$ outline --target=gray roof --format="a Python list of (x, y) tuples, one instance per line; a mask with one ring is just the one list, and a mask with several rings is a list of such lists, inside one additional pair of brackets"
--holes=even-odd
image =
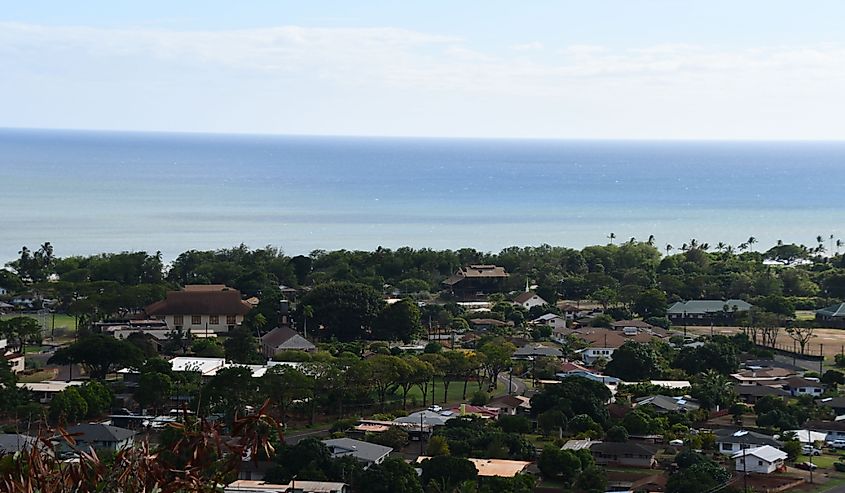
[(541, 356), (562, 357), (563, 353), (561, 349), (537, 344), (529, 344), (516, 350), (513, 355), (514, 357), (527, 356)]
[(755, 396), (760, 397), (769, 395), (782, 397), (789, 396), (789, 393), (781, 388), (777, 388), (764, 385), (744, 385), (736, 384), (734, 387), (738, 395), (743, 396), (745, 395), (750, 396)]
[(296, 350), (304, 350), (308, 351), (313, 350), (317, 347), (289, 327), (277, 327), (261, 337), (261, 343), (277, 350), (291, 349)]
[(102, 424), (81, 424), (67, 428), (66, 432), (76, 440), (90, 443), (95, 442), (119, 442), (134, 436), (137, 432), (130, 430), (114, 426)]
[(679, 397), (674, 397), (662, 395), (656, 395), (652, 396), (647, 396), (636, 400), (637, 406), (648, 405), (652, 405), (660, 409), (667, 411), (680, 411), (695, 410), (700, 408), (698, 401), (689, 398)]
[(393, 451), (393, 448), (380, 445), (358, 440), (346, 438), (339, 438), (335, 439), (329, 439), (321, 441), (331, 450), (333, 456), (343, 456), (350, 455), (361, 461), (371, 463), (376, 462), (386, 455)]
[(7, 454), (13, 454), (17, 452), (29, 450), (33, 444), (37, 443), (37, 439), (31, 436), (19, 434), (0, 434), (0, 455)]
[(645, 445), (634, 442), (596, 442), (589, 446), (590, 451), (614, 455), (624, 455), (629, 454), (637, 456), (646, 456), (653, 457), (656, 453), (655, 449), (650, 448)]
[(840, 304), (829, 306), (822, 309), (816, 311), (816, 314), (829, 317), (840, 317), (845, 318), (845, 303), (840, 303)]
[(684, 302), (677, 302), (670, 306), (666, 313), (681, 315), (685, 313), (689, 314), (707, 314), (720, 312), (724, 311), (726, 305), (728, 308), (728, 312), (739, 311), (746, 311), (750, 309), (752, 305), (742, 300), (730, 299), (725, 301), (719, 300), (692, 300)]
[(781, 447), (782, 443), (767, 435), (751, 431), (743, 430), (719, 429), (713, 431), (717, 442), (753, 445), (770, 445), (774, 447)]
[(421, 419), (424, 426), (440, 426), (445, 425), (448, 420), (456, 417), (456, 414), (446, 410), (447, 415), (427, 410), (412, 413), (407, 416), (397, 418), (393, 421), (396, 423), (402, 423), (420, 425)]

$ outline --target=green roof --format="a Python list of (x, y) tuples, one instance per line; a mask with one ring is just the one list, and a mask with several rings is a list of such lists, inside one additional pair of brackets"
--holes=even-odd
[(830, 306), (816, 311), (816, 314), (829, 317), (845, 317), (845, 303), (841, 303), (839, 304)]
[(753, 306), (742, 300), (730, 299), (725, 301), (721, 300), (692, 300), (684, 302), (677, 302), (670, 306), (666, 313), (671, 314), (705, 314), (723, 312), (726, 306), (728, 307), (727, 311), (731, 312), (736, 311), (747, 311)]

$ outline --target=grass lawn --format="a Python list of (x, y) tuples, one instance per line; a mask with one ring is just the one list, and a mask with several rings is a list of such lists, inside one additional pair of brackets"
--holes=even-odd
[(35, 319), (40, 322), (45, 322), (45, 335), (49, 335), (54, 328), (57, 336), (61, 333), (71, 334), (76, 331), (76, 321), (74, 317), (66, 314), (55, 313), (55, 316), (50, 313), (44, 315), (30, 314), (19, 314), (11, 313), (0, 316), (3, 320), (19, 316), (23, 316)]
[[(819, 456), (812, 457), (812, 462), (816, 465), (821, 469), (833, 469), (833, 463), (837, 461), (840, 456), (838, 455), (823, 454)], [(803, 455), (799, 455), (797, 459), (796, 458), (796, 463), (806, 462), (810, 461), (810, 457)]]
[[(447, 399), (447, 403), (457, 403), (462, 402), (463, 386), (463, 381), (453, 381), (449, 384)], [(444, 393), (442, 380), (436, 380), (434, 386), (435, 403), (442, 406)], [(408, 403), (416, 402), (422, 406), (422, 394), (419, 388), (415, 386), (408, 392)], [(467, 400), (471, 399), (472, 395), (476, 392), (478, 388), (476, 382), (469, 382), (467, 389)], [(432, 387), (430, 384), (426, 403), (430, 404), (432, 395)], [(401, 390), (395, 394), (394, 399), (398, 399), (401, 403), (402, 394)]]
[(55, 369), (49, 369), (47, 370), (42, 370), (34, 373), (30, 375), (20, 375), (19, 381), (23, 383), (31, 383), (54, 379), (57, 373)]

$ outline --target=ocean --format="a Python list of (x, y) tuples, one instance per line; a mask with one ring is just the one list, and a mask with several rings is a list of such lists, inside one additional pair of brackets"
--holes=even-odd
[(22, 245), (33, 247), (50, 240), (59, 256), (124, 251), (161, 251), (167, 260), (188, 249), (212, 249), (246, 244), (252, 247), (275, 246), (294, 256), (315, 250), (395, 248), (402, 246), (444, 248), (472, 247), (493, 252), (508, 246), (549, 244), (573, 247), (607, 243), (612, 232), (620, 242), (654, 235), (660, 248), (668, 243), (677, 247), (695, 237), (699, 242), (739, 244), (754, 235), (760, 242), (755, 248), (767, 248), (779, 240), (815, 245), (816, 235), (845, 237), (845, 143), (805, 142), (708, 142), (493, 140), (271, 136), (102, 132), (0, 129), (0, 263), (14, 259)]

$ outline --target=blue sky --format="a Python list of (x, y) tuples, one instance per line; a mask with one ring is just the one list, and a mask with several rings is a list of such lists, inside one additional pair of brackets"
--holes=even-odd
[(792, 139), (843, 139), (843, 128), (839, 122), (845, 101), (840, 93), (845, 81), (845, 4), (840, 2), (718, 1), (651, 1), (527, 2), (471, 1), (462, 2), (232, 1), (63, 2), (65, 1), (6, 2), (0, 14), (0, 126), (254, 133), (559, 138)]

